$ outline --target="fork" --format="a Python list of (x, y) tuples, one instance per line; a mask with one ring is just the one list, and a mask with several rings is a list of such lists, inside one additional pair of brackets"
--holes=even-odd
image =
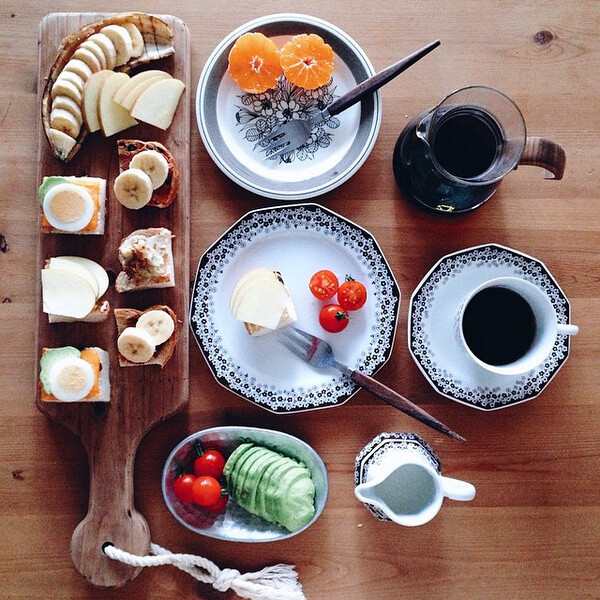
[(392, 406), (432, 428), (460, 442), (465, 442), (465, 439), (406, 398), (373, 378), (357, 370), (353, 370), (336, 359), (332, 348), (327, 342), (318, 337), (293, 326), (288, 326), (278, 333), (286, 339), (278, 337), (277, 341), (283, 345), (295, 355), (310, 365), (317, 368), (324, 368), (333, 367), (352, 380)]
[(441, 44), (440, 40), (436, 40), (404, 58), (364, 81), (336, 100), (326, 108), (307, 120), (293, 119), (279, 125), (267, 136), (258, 142), (255, 146), (260, 145), (264, 147), (260, 151), (266, 153), (265, 159), (270, 159), (279, 156), (284, 153), (293, 151), (303, 145), (310, 136), (313, 128), (320, 123), (345, 110), (362, 100), (366, 96), (374, 92), (411, 66)]

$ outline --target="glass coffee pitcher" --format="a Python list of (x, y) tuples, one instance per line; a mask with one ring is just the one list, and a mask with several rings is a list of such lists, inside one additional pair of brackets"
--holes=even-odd
[(473, 210), (491, 197), (505, 176), (519, 165), (532, 165), (544, 167), (550, 174), (548, 178), (561, 179), (565, 168), (565, 153), (558, 144), (539, 137), (528, 137), (523, 116), (516, 104), (502, 92), (486, 86), (469, 86), (453, 92), (434, 108), (415, 117), (402, 132), (395, 146), (393, 164), (396, 181), (407, 198), (432, 211), (458, 214)]

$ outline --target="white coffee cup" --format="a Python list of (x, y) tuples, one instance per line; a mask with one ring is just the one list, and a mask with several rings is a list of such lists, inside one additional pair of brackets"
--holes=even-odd
[[(475, 288), (464, 298), (460, 306), (457, 322), (457, 333), (462, 347), (474, 363), (486, 370), (496, 374), (512, 376), (523, 374), (528, 372), (542, 364), (551, 353), (558, 335), (576, 335), (580, 329), (575, 325), (558, 323), (556, 312), (547, 294), (537, 286), (526, 280), (516, 277), (499, 277), (488, 280)], [(506, 364), (497, 365), (487, 363), (476, 355), (469, 346), (465, 338), (463, 323), (465, 312), (470, 302), (477, 294), (486, 289), (499, 287), (511, 290), (523, 298), (531, 308), (535, 321), (534, 325), (535, 329), (532, 342), (528, 350), (520, 357)]]
[(443, 476), (435, 469), (423, 454), (409, 449), (399, 450), (385, 454), (385, 459), (375, 468), (370, 470), (368, 479), (355, 487), (355, 496), (362, 502), (380, 509), (389, 520), (404, 526), (418, 526), (426, 523), (435, 517), (442, 507), (444, 497), (456, 500), (467, 501), (472, 500), (476, 493), (475, 487), (467, 482)]

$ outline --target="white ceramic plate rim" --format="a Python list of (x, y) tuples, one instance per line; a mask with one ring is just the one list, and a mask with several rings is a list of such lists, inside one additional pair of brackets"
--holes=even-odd
[(252, 180), (241, 175), (222, 157), (209, 134), (203, 99), (207, 89), (209, 77), (216, 61), (222, 53), (237, 37), (262, 25), (280, 22), (293, 21), (326, 29), (344, 41), (354, 52), (370, 75), (374, 75), (375, 71), (368, 57), (356, 41), (338, 27), (324, 20), (309, 15), (294, 13), (278, 13), (258, 18), (243, 24), (223, 39), (211, 53), (200, 75), (196, 96), (196, 118), (200, 134), (207, 151), (220, 170), (243, 188), (267, 198), (291, 201), (304, 200), (318, 196), (334, 189), (349, 179), (364, 163), (370, 154), (377, 139), (382, 119), (381, 96), (379, 90), (373, 95), (374, 109), (373, 121), (367, 142), (360, 154), (344, 171), (327, 181), (300, 191), (289, 191), (256, 185)]

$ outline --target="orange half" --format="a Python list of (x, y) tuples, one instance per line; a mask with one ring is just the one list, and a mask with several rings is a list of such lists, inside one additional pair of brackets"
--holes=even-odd
[(237, 39), (229, 54), (229, 64), (228, 69), (231, 76), (242, 90), (249, 93), (261, 93), (276, 86), (279, 78), (283, 72), (280, 62), (280, 53), (274, 42), (261, 33), (245, 33)]
[(318, 34), (302, 34), (296, 36), (281, 49), (280, 56), (281, 67), (287, 80), (300, 87), (311, 90), (327, 84), (330, 80), (334, 67), (334, 56), (332, 48)]

